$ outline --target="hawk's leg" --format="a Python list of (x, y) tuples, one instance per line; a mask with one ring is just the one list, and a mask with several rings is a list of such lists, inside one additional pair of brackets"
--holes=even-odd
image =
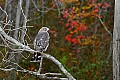
[(40, 61), (41, 59), (41, 55), (38, 51), (36, 55), (36, 61)]
[(34, 52), (34, 56), (32, 57), (31, 62), (36, 62), (37, 60), (37, 62), (41, 60), (41, 54), (37, 52)]

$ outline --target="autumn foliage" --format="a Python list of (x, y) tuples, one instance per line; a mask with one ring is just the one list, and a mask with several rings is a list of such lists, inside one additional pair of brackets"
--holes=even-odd
[[(90, 3), (90, 0), (88, 1), (86, 5), (85, 5), (80, 8), (78, 7), (82, 4), (77, 0), (75, 0), (77, 4), (76, 5), (72, 7), (68, 7), (67, 9), (63, 11), (63, 15), (62, 16), (64, 24), (63, 26), (65, 26), (67, 30), (67, 34), (65, 38), (67, 41), (73, 43), (74, 45), (79, 44), (81, 45), (86, 43), (86, 41), (84, 41), (84, 43), (80, 41), (83, 40), (84, 40), (88, 38), (88, 35), (83, 34), (90, 28), (92, 23), (98, 18), (102, 18), (102, 15), (100, 13), (101, 9), (107, 9), (111, 6), (106, 2), (102, 3), (96, 3), (95, 5), (94, 0), (92, 0)], [(69, 0), (65, 2), (71, 2), (72, 4), (71, 0)], [(89, 20), (91, 21), (88, 21)]]
[[(83, 79), (89, 80), (88, 79), (92, 80), (95, 79), (95, 80), (100, 79), (100, 80), (104, 77), (105, 77), (101, 72), (105, 72), (105, 74), (111, 70), (112, 67), (109, 62), (109, 64), (103, 60), (109, 57), (107, 56), (109, 54), (110, 46), (107, 45), (110, 45), (111, 36), (107, 32), (100, 21), (102, 19), (105, 26), (108, 30), (112, 31), (113, 25), (113, 18), (110, 18), (110, 15), (112, 15), (111, 11), (112, 5), (109, 4), (109, 1), (103, 2), (98, 2), (94, 0), (81, 1), (77, 0), (63, 0), (65, 5), (66, 5), (66, 9), (62, 11), (61, 19), (60, 23), (65, 29), (66, 34), (65, 35), (64, 39), (66, 40), (66, 45), (68, 42), (69, 46), (68, 51), (70, 57), (69, 57), (65, 60), (68, 61), (73, 60), (72, 64), (66, 62), (66, 65), (71, 66), (76, 65), (83, 66), (79, 68), (81, 69), (79, 71), (78, 68), (72, 68), (71, 71), (78, 73), (76, 76), (79, 76), (78, 80)], [(100, 55), (101, 51), (107, 55), (102, 56), (101, 56), (102, 58), (100, 58)], [(106, 68), (108, 69), (102, 69), (99, 65), (108, 67)], [(107, 78), (105, 79), (110, 79), (110, 77), (106, 77)], [(103, 58), (104, 56), (104, 59), (101, 59)], [(106, 66), (107, 64), (109, 66)], [(105, 63), (106, 65), (104, 65)], [(70, 6), (71, 5), (73, 6)], [(105, 48), (102, 48), (103, 47)], [(106, 51), (107, 50), (109, 51)], [(83, 77), (84, 75), (84, 78)]]
[[(39, 30), (42, 26), (46, 26), (50, 28), (50, 44), (47, 51), (45, 52), (53, 56), (61, 62), (61, 63), (65, 68), (69, 72), (77, 79), (75, 80), (112, 80), (112, 60), (111, 53), (112, 51), (111, 46), (112, 36), (106, 31), (108, 30), (112, 35), (113, 24), (114, 0), (45, 0), (45, 8), (44, 21), (42, 18), (42, 13), (43, 12), (37, 11), (32, 2), (31, 2), (28, 19), (27, 25), (34, 26), (29, 28), (28, 27), (27, 34), (30, 39), (26, 38), (27, 42), (25, 43), (30, 43), (30, 45), (31, 49), (33, 47), (32, 43), (33, 45), (34, 38)], [(43, 66), (41, 73), (46, 73), (50, 72), (57, 73), (61, 72), (59, 68), (52, 62), (46, 59), (44, 59)], [(28, 63), (29, 59), (25, 60), (21, 59), (20, 65), (24, 68), (30, 70), (36, 71), (37, 70), (39, 66), (35, 63)], [(22, 75), (23, 79), (27, 80), (31, 79), (33, 80), (37, 80), (36, 76), (26, 75), (21, 74), (21, 76), (18, 76), (18, 80), (19, 80)], [(42, 10), (42, 5), (41, 0), (32, 0), (40, 2), (40, 4), (38, 3), (40, 10)], [(1, 1), (0, 6), (1, 4), (3, 8), (4, 7), (5, 1), (4, 0), (0, 0)], [(25, 51), (22, 55), (28, 56)], [(65, 8), (61, 8), (61, 3), (64, 7)], [(59, 1), (59, 4), (55, 4), (57, 3), (55, 1)], [(44, 25), (42, 25), (42, 20), (44, 23)], [(7, 51), (4, 48), (3, 51)], [(64, 73), (62, 77), (66, 77), (64, 75)]]

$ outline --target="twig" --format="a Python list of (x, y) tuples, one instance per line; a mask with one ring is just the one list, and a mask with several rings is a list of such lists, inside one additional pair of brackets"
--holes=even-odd
[(41, 58), (39, 68), (38, 72), (40, 73), (42, 68), (43, 56), (41, 56)]
[[(15, 39), (7, 35), (1, 27), (1, 24), (0, 26), (0, 34), (6, 38), (4, 39), (6, 39), (14, 43), (18, 46), (23, 48), (24, 51), (28, 51), (33, 53), (34, 52), (38, 52), (32, 49), (28, 46), (24, 45), (23, 44), (19, 42)], [(52, 61), (57, 65), (58, 65), (58, 66), (66, 76), (67, 76), (69, 80), (77, 80), (68, 72), (67, 71), (59, 61), (52, 56), (48, 54), (42, 53), (41, 53), (43, 56), (44, 57), (51, 60)]]
[(62, 75), (58, 73), (49, 73), (41, 74), (37, 72), (33, 71), (31, 71), (24, 69), (20, 70), (13, 68), (8, 69), (0, 68), (0, 70), (6, 71), (10, 71), (14, 70), (18, 72), (22, 72), (27, 73), (38, 76), (39, 78), (50, 79), (54, 79), (52, 80), (56, 79), (54, 80), (58, 79), (63, 80), (68, 80), (68, 78), (64, 78), (54, 77), (47, 77), (47, 75), (52, 75), (53, 76), (58, 75)]
[(112, 38), (112, 34), (107, 28), (101, 19), (100, 17), (99, 20), (105, 29), (111, 36)]

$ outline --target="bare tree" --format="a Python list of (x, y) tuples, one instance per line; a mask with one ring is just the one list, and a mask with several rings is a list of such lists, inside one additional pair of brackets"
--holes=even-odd
[(114, 24), (113, 37), (113, 80), (120, 80), (120, 0), (115, 0), (115, 9), (114, 20)]
[[(28, 19), (28, 16), (30, 5), (34, 7), (37, 11), (42, 13), (41, 16), (42, 17), (35, 18), (35, 19), (42, 18), (42, 25), (44, 25), (44, 14), (53, 9), (53, 7), (51, 8), (45, 7), (45, 2), (48, 0), (42, 0), (42, 9), (38, 9), (41, 8), (32, 0), (17, 0), (19, 1), (6, 0), (5, 6), (4, 10), (1, 6), (0, 9), (0, 10), (2, 14), (0, 17), (1, 21), (0, 22), (0, 38), (2, 39), (2, 43), (5, 45), (0, 44), (5, 48), (7, 48), (5, 53), (4, 53), (0, 51), (0, 53), (2, 56), (2, 61), (0, 66), (0, 70), (10, 72), (10, 76), (9, 76), (8, 80), (16, 80), (16, 72), (20, 72), (30, 74), (35, 75), (39, 78), (48, 79), (52, 79), (69, 80), (76, 80), (62, 65), (59, 61), (52, 56), (48, 54), (44, 53), (42, 53), (38, 52), (43, 55), (43, 58), (46, 58), (54, 62), (61, 70), (66, 76), (68, 78), (60, 78), (61, 73), (45, 73), (43, 74), (38, 71), (31, 71), (26, 69), (19, 65), (20, 59), (21, 61), (21, 56), (25, 58), (25, 59), (27, 58), (22, 55), (23, 51), (25, 51), (29, 52), (27, 59), (29, 56), (29, 54), (34, 54), (32, 53), (37, 52), (35, 50), (31, 49), (27, 42), (27, 39), (26, 41), (25, 36), (29, 36), (27, 34), (27, 28), (31, 27), (28, 24), (27, 26), (27, 22), (34, 19)], [(60, 7), (63, 6), (59, 0), (53, 0), (53, 4), (54, 3), (56, 4), (58, 8), (57, 9), (59, 12), (60, 15)], [(12, 7), (13, 2), (15, 4), (14, 6), (15, 8)], [(50, 77), (46, 76), (48, 75), (53, 75)], [(24, 5), (23, 3), (25, 3), (25, 7)], [(16, 14), (13, 13), (16, 12)], [(17, 16), (12, 16), (15, 15)], [(15, 7), (16, 6), (18, 7)], [(55, 77), (52, 77), (53, 76)]]

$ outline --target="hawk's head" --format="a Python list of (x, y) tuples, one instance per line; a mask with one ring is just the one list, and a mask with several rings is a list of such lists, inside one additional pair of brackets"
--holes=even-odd
[(42, 27), (39, 31), (46, 31), (50, 30), (50, 29), (46, 27)]

